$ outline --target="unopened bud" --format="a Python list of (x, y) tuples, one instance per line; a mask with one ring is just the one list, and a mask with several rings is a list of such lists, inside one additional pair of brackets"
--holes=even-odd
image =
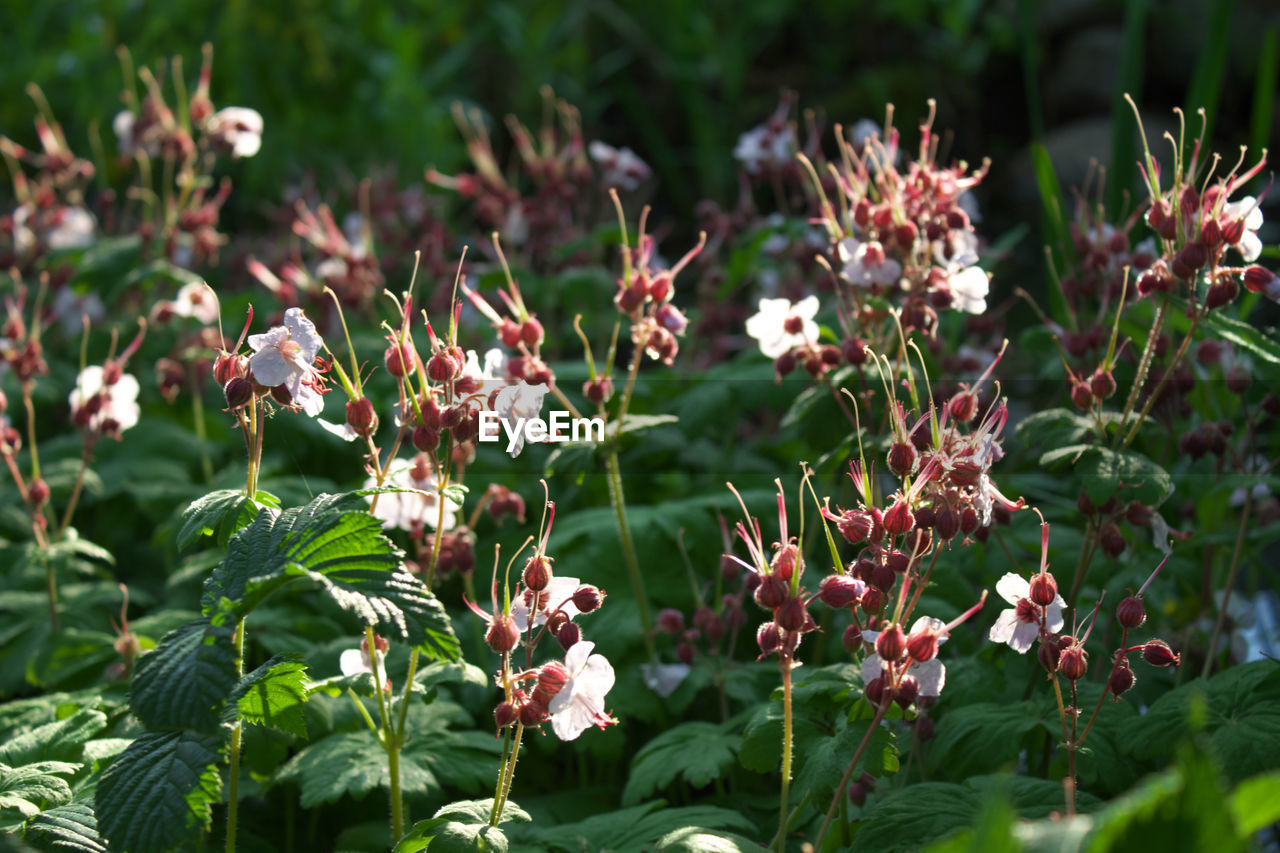
[(870, 615), (878, 614), (884, 607), (887, 601), (886, 594), (878, 589), (871, 587), (864, 592), (859, 602), (861, 607), (865, 614)]
[(966, 390), (955, 394), (948, 402), (948, 412), (953, 419), (960, 423), (968, 423), (976, 416), (978, 408), (977, 396), (971, 391)]
[(510, 701), (505, 701), (496, 706), (494, 713), (495, 723), (498, 729), (506, 728), (516, 723), (518, 717), (518, 713), (514, 705)]
[(411, 344), (407, 343), (394, 343), (384, 352), (384, 361), (387, 371), (396, 378), (401, 378), (412, 372), (416, 365), (416, 356)]
[(582, 613), (589, 613), (599, 609), (605, 597), (604, 591), (592, 585), (582, 585), (575, 590), (572, 596), (572, 601), (575, 607)]
[(864, 589), (863, 585), (853, 578), (843, 575), (829, 575), (822, 580), (819, 587), (819, 597), (822, 602), (833, 609), (843, 609), (856, 603)]
[(1146, 617), (1144, 605), (1140, 597), (1136, 596), (1128, 596), (1121, 601), (1116, 610), (1117, 619), (1124, 628), (1131, 629), (1141, 626), (1144, 622)]
[(892, 536), (902, 535), (914, 527), (914, 516), (904, 499), (898, 499), (884, 515), (882, 522), (884, 529)]
[(919, 663), (923, 663), (933, 659), (938, 654), (939, 636), (932, 628), (927, 627), (911, 634), (907, 639), (906, 651), (910, 658)]
[(1148, 664), (1159, 667), (1175, 666), (1180, 665), (1180, 655), (1174, 652), (1167, 643), (1158, 639), (1154, 639), (1147, 642), (1143, 647), (1142, 652), (1143, 658)]
[(788, 631), (798, 631), (804, 626), (807, 613), (803, 600), (797, 597), (788, 597), (777, 610), (775, 618), (779, 626)]
[(447, 383), (458, 377), (464, 364), (458, 360), (457, 355), (452, 348), (445, 348), (433, 354), (426, 364), (427, 375), (434, 381), (440, 383)]
[(1208, 290), (1205, 297), (1205, 306), (1210, 309), (1214, 309), (1232, 302), (1238, 294), (1239, 287), (1233, 276), (1222, 276), (1213, 283)]
[(544, 331), (542, 326), (536, 318), (531, 316), (520, 326), (520, 336), (523, 343), (532, 350), (539, 346), (544, 338)]
[(234, 377), (224, 385), (224, 392), (229, 409), (236, 409), (248, 403), (254, 397), (254, 388), (251, 381), (243, 377)]
[(571, 621), (566, 621), (555, 634), (557, 641), (562, 648), (567, 651), (581, 639), (581, 633), (577, 624)]
[(877, 708), (881, 706), (885, 699), (886, 687), (883, 676), (878, 676), (865, 684), (864, 693), (866, 699), (871, 706)]
[(789, 584), (776, 574), (761, 577), (760, 586), (755, 590), (754, 599), (759, 606), (766, 610), (773, 610), (781, 606), (788, 596), (789, 592)]
[(1089, 385), (1091, 391), (1094, 397), (1100, 400), (1105, 400), (1112, 396), (1116, 390), (1116, 382), (1111, 372), (1100, 368), (1092, 375)]
[(912, 473), (916, 464), (917, 454), (913, 446), (908, 443), (899, 442), (892, 445), (889, 450), (887, 459), (889, 468), (892, 473), (901, 478)]
[(498, 614), (491, 623), (485, 635), (485, 640), (490, 649), (499, 654), (511, 651), (518, 644), (520, 633), (512, 617), (508, 614)]
[(550, 560), (542, 555), (536, 555), (528, 558), (522, 577), (522, 581), (525, 587), (535, 592), (540, 592), (546, 589), (553, 576)]
[(1084, 649), (1077, 644), (1072, 644), (1061, 652), (1058, 662), (1058, 668), (1067, 679), (1074, 681), (1083, 678), (1087, 672), (1088, 664), (1088, 656)]
[(435, 450), (439, 443), (440, 439), (440, 435), (438, 430), (425, 425), (416, 426), (412, 433), (411, 439), (415, 449), (425, 453), (429, 453)]
[(604, 376), (584, 382), (583, 393), (593, 405), (599, 405), (609, 400), (613, 392), (613, 383), (610, 377)]
[(1054, 637), (1040, 644), (1037, 653), (1038, 660), (1043, 668), (1050, 674), (1057, 672), (1060, 660), (1060, 649), (1057, 641)]
[(888, 628), (882, 631), (876, 641), (876, 651), (882, 659), (888, 662), (895, 662), (901, 659), (905, 653), (907, 639), (901, 627), (896, 624), (891, 624)]
[(773, 621), (763, 623), (757, 630), (756, 640), (762, 656), (767, 656), (777, 651), (781, 642), (781, 636), (778, 627)]
[(842, 643), (847, 653), (851, 655), (856, 653), (863, 643), (862, 632), (858, 626), (850, 624), (845, 630), (842, 639)]
[(1094, 396), (1089, 384), (1082, 381), (1074, 384), (1071, 390), (1071, 398), (1074, 405), (1081, 410), (1087, 411), (1092, 408), (1094, 400)]
[(1127, 543), (1118, 526), (1113, 523), (1108, 523), (1102, 529), (1100, 536), (1100, 544), (1106, 554), (1113, 558), (1117, 557), (1125, 550)]
[(665, 608), (659, 612), (657, 619), (657, 630), (664, 633), (680, 635), (685, 629), (685, 624), (683, 614), (679, 611), (673, 608)]
[(28, 497), (33, 509), (37, 511), (41, 510), (50, 497), (50, 487), (43, 479), (37, 478), (32, 481), (28, 488)]
[(521, 724), (527, 728), (532, 728), (537, 726), (544, 722), (547, 716), (546, 706), (537, 704), (533, 701), (529, 701), (520, 706), (518, 713), (518, 718)]
[(1134, 673), (1127, 662), (1123, 662), (1113, 670), (1108, 681), (1108, 690), (1118, 697), (1132, 688), (1136, 681)]
[(347, 423), (358, 436), (368, 437), (376, 431), (378, 424), (378, 419), (371, 401), (366, 396), (347, 402), (346, 407)]
[(1046, 572), (1032, 576), (1029, 586), (1029, 596), (1032, 602), (1042, 607), (1046, 607), (1053, 604), (1057, 596), (1056, 580), (1052, 575)]
[(894, 698), (894, 699), (904, 710), (914, 703), (919, 694), (919, 683), (917, 677), (906, 673), (900, 680)]

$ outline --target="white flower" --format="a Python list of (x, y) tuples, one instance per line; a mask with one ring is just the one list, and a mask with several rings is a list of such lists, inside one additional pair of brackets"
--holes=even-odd
[(219, 138), (230, 148), (232, 157), (238, 159), (254, 156), (260, 149), (264, 123), (261, 114), (251, 108), (235, 107), (227, 107), (219, 111), (209, 118), (206, 128), (208, 133)]
[(1223, 209), (1223, 219), (1228, 222), (1235, 220), (1243, 220), (1243, 234), (1235, 246), (1246, 262), (1253, 262), (1261, 255), (1262, 243), (1256, 232), (1260, 229), (1263, 223), (1263, 216), (1257, 199), (1250, 196), (1225, 205)]
[(568, 650), (563, 663), (570, 677), (548, 705), (553, 732), (563, 741), (575, 740), (583, 731), (594, 725), (602, 728), (617, 721), (605, 713), (604, 698), (615, 683), (615, 672), (603, 654), (592, 654), (595, 644), (588, 641), (580, 641)]
[(588, 150), (590, 157), (602, 167), (602, 180), (606, 185), (619, 187), (625, 190), (634, 190), (651, 175), (651, 168), (629, 148), (625, 147), (618, 149), (598, 140), (590, 143)]
[(294, 405), (301, 406), (307, 414), (313, 417), (319, 414), (323, 408), (323, 398), (311, 385), (319, 379), (314, 367), (314, 361), (324, 342), (312, 322), (306, 318), (301, 309), (294, 307), (286, 311), (283, 326), (274, 327), (265, 333), (249, 336), (248, 344), (255, 352), (249, 363), (252, 376), (260, 385), (271, 387), (283, 385), (290, 394)]
[(53, 312), (57, 316), (59, 323), (68, 336), (79, 335), (83, 329), (85, 316), (93, 324), (99, 322), (105, 315), (105, 306), (102, 300), (94, 290), (79, 295), (70, 285), (64, 285), (58, 290), (53, 303)]
[(774, 360), (794, 348), (817, 339), (819, 328), (814, 320), (819, 308), (817, 296), (809, 296), (794, 305), (789, 299), (760, 299), (759, 312), (746, 321), (746, 330), (749, 336), (757, 340), (764, 355)]
[[(1241, 473), (1248, 475), (1260, 475), (1266, 473), (1269, 466), (1268, 460), (1260, 454), (1253, 454), (1245, 459), (1241, 467)], [(1269, 487), (1265, 482), (1258, 482), (1250, 488), (1254, 501), (1264, 500), (1272, 493)], [(1242, 485), (1234, 489), (1229, 497), (1229, 506), (1236, 507), (1243, 506), (1246, 498), (1246, 487)]]
[(973, 314), (983, 314), (987, 308), (986, 298), (989, 291), (989, 280), (985, 271), (978, 267), (972, 266), (950, 276), (949, 284), (952, 301), (951, 307), (961, 311)]
[(665, 664), (656, 664), (646, 663), (641, 666), (642, 676), (645, 684), (659, 696), (663, 699), (669, 697), (689, 675), (692, 669), (689, 665), (681, 663)]
[[(385, 652), (379, 648), (375, 650), (372, 660), (367, 647), (367, 642), (362, 642), (359, 649), (349, 649), (342, 652), (339, 661), (340, 670), (343, 676), (349, 677), (365, 673), (372, 675), (375, 684), (381, 683), (385, 691), (390, 692), (391, 687), (390, 680), (385, 675)], [(379, 643), (384, 643), (381, 638), (377, 638)]]
[[(989, 638), (992, 642), (1007, 643), (1015, 652), (1024, 653), (1030, 649), (1041, 631), (1038, 621), (1039, 608), (1029, 600), (1030, 586), (1027, 580), (1014, 573), (1006, 573), (996, 585), (997, 593), (1015, 607), (1003, 610), (989, 632)], [(1062, 614), (1066, 604), (1060, 595), (1056, 595), (1054, 600), (1045, 610), (1045, 629), (1054, 634), (1063, 627), (1064, 621)]]
[(748, 173), (757, 175), (764, 167), (781, 168), (789, 164), (792, 158), (792, 150), (795, 145), (795, 135), (790, 125), (784, 124), (777, 131), (768, 124), (762, 124), (741, 135), (733, 153), (734, 157), (741, 162)]
[[(572, 595), (580, 585), (580, 581), (577, 577), (557, 576), (552, 577), (542, 594), (543, 607), (534, 615), (534, 627), (540, 627), (547, 621), (548, 613), (561, 609), (570, 621), (582, 612), (572, 602)], [(529, 605), (526, 593), (512, 602), (511, 614), (513, 621), (520, 633), (525, 633), (529, 627)]]
[(203, 325), (210, 325), (216, 323), (219, 317), (219, 307), (216, 299), (203, 282), (192, 282), (183, 286), (170, 306), (173, 313), (178, 316), (194, 318)]
[[(410, 466), (396, 470), (384, 481), (383, 486), (418, 490), (413, 492), (389, 492), (379, 494), (373, 512), (374, 517), (382, 521), (385, 527), (412, 531), (415, 525), (425, 525), (435, 529), (440, 520), (440, 507), (437, 494), (438, 480), (434, 473), (430, 473), (423, 479), (414, 478), (414, 468)], [(455, 527), (457, 522), (457, 507), (450, 498), (446, 498), (443, 517), (443, 530), (448, 531)], [(374, 488), (377, 484), (375, 478), (369, 476), (364, 483), (364, 488)], [(375, 496), (371, 495), (366, 498), (372, 503)]]
[[(928, 661), (922, 663), (911, 660), (905, 673), (916, 678), (919, 687), (918, 695), (924, 697), (937, 697), (945, 685), (945, 667), (936, 656)], [(864, 684), (882, 676), (886, 663), (878, 654), (872, 653), (863, 661), (861, 672)], [(930, 617), (921, 617), (913, 623), (910, 634), (914, 634), (926, 628), (941, 631), (945, 626), (941, 621)], [(873, 647), (881, 632), (863, 631), (863, 639)], [(938, 644), (942, 645), (948, 639), (944, 633), (938, 637)]]
[(85, 368), (78, 376), (76, 386), (68, 397), (73, 416), (97, 397), (100, 401), (98, 408), (89, 415), (85, 427), (92, 431), (108, 431), (121, 432), (139, 423), (140, 409), (137, 399), (140, 388), (138, 381), (131, 375), (122, 373), (115, 383), (108, 385), (103, 384), (105, 372), (102, 366), (93, 365)]
[(95, 221), (91, 213), (82, 206), (66, 206), (56, 211), (53, 224), (46, 235), (46, 242), (49, 249), (55, 251), (60, 250), (86, 248), (93, 243), (95, 230)]
[(852, 238), (846, 238), (837, 245), (840, 259), (844, 264), (842, 275), (852, 284), (865, 287), (873, 285), (890, 286), (896, 284), (900, 279), (902, 270), (901, 265), (895, 260), (886, 257), (883, 247), (879, 242), (873, 241), (862, 243)]
[(521, 380), (518, 384), (506, 386), (497, 392), (493, 406), (494, 410), (509, 427), (514, 434), (514, 442), (509, 452), (513, 458), (517, 457), (524, 449), (524, 432), (522, 422), (538, 417), (548, 390), (546, 384), (530, 385)]

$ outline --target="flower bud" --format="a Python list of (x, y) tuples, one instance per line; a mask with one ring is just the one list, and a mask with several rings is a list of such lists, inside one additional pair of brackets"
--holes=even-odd
[(536, 555), (528, 558), (522, 576), (522, 580), (525, 587), (535, 592), (540, 592), (546, 589), (553, 576), (550, 560), (542, 555)]
[(859, 807), (864, 806), (869, 792), (867, 786), (863, 784), (861, 780), (856, 780), (850, 783), (848, 790), (848, 796), (851, 803)]
[(905, 552), (898, 550), (894, 550), (885, 555), (884, 561), (886, 566), (892, 571), (897, 574), (901, 574), (905, 573), (910, 564), (910, 558)]
[(862, 584), (853, 578), (843, 575), (829, 575), (822, 580), (819, 587), (819, 597), (822, 602), (833, 609), (843, 609), (857, 602), (864, 588)]
[(896, 624), (892, 624), (881, 633), (876, 641), (876, 651), (883, 660), (891, 663), (899, 660), (905, 655), (907, 638), (901, 627)]
[(658, 613), (656, 627), (659, 632), (680, 635), (685, 629), (685, 624), (683, 614), (679, 611), (673, 608), (665, 608)]
[(871, 573), (870, 581), (873, 586), (886, 593), (891, 590), (896, 580), (895, 570), (885, 563), (874, 563)]
[(851, 544), (858, 544), (868, 539), (874, 525), (874, 520), (868, 512), (848, 511), (842, 514), (837, 521), (837, 529), (845, 540)]
[(412, 372), (416, 365), (416, 356), (411, 343), (392, 343), (384, 353), (384, 363), (387, 370), (394, 377), (401, 378)]
[(847, 653), (851, 655), (856, 653), (863, 643), (862, 633), (858, 626), (850, 624), (845, 630), (842, 639), (842, 643)]
[(545, 705), (540, 705), (533, 701), (528, 701), (521, 705), (518, 711), (518, 718), (520, 723), (527, 728), (533, 728), (545, 721), (547, 714)]
[(1159, 667), (1176, 666), (1180, 665), (1180, 656), (1172, 650), (1168, 644), (1158, 639), (1154, 639), (1147, 642), (1143, 647), (1142, 652), (1143, 658), (1148, 664)]
[(1126, 520), (1131, 524), (1135, 526), (1145, 527), (1150, 526), (1154, 514), (1151, 508), (1137, 501), (1133, 501), (1126, 507), (1125, 514)]
[(1227, 386), (1234, 394), (1242, 394), (1249, 389), (1252, 383), (1252, 378), (1249, 371), (1238, 365), (1234, 365), (1227, 373), (1225, 378)]
[(235, 377), (228, 381), (224, 387), (224, 392), (229, 409), (236, 409), (247, 404), (254, 397), (254, 389), (251, 381), (243, 377)]
[(1276, 277), (1271, 271), (1258, 265), (1252, 265), (1245, 269), (1242, 278), (1247, 290), (1252, 293), (1261, 293), (1266, 291)]
[(780, 628), (789, 631), (798, 631), (804, 626), (807, 613), (803, 600), (798, 597), (788, 597), (777, 610), (775, 618)]
[(777, 549), (771, 561), (770, 566), (774, 575), (785, 581), (790, 581), (798, 558), (798, 548), (795, 544), (789, 543)]
[(1056, 581), (1052, 574), (1045, 572), (1033, 576), (1030, 581), (1029, 588), (1029, 596), (1032, 602), (1042, 607), (1046, 607), (1052, 604), (1057, 596), (1057, 590)]
[(845, 360), (851, 365), (855, 366), (863, 364), (866, 360), (865, 347), (865, 343), (859, 339), (855, 338), (848, 338), (843, 341), (841, 345), (841, 353)]
[(1087, 411), (1091, 409), (1094, 401), (1093, 393), (1089, 384), (1081, 381), (1074, 384), (1071, 390), (1071, 398), (1074, 405), (1081, 410)]
[(557, 641), (562, 648), (567, 651), (581, 639), (581, 635), (579, 627), (573, 621), (566, 621), (555, 634)]
[(39, 512), (50, 498), (50, 486), (42, 479), (39, 478), (32, 480), (28, 488), (28, 498), (33, 510)]
[(531, 350), (535, 349), (541, 344), (544, 339), (544, 331), (540, 322), (531, 315), (520, 327), (520, 336), (523, 343)]
[(448, 383), (459, 376), (463, 367), (463, 362), (459, 361), (453, 348), (445, 348), (433, 354), (426, 364), (427, 373), (431, 380), (440, 383)]
[(949, 541), (956, 536), (960, 528), (960, 517), (947, 502), (935, 507), (934, 530), (942, 540)]
[(518, 713), (514, 705), (510, 701), (505, 701), (496, 706), (494, 713), (495, 723), (498, 729), (506, 728), (516, 723), (518, 717)]
[(914, 517), (905, 500), (899, 498), (885, 514), (882, 521), (884, 529), (892, 536), (902, 535), (914, 527)]
[(361, 397), (355, 400), (349, 401), (346, 405), (346, 413), (347, 423), (356, 434), (363, 437), (368, 437), (376, 431), (378, 424), (378, 419), (371, 401), (366, 397)]
[(1093, 396), (1100, 400), (1105, 400), (1112, 396), (1116, 390), (1116, 382), (1111, 372), (1099, 368), (1092, 376), (1090, 380), (1089, 386)]
[(955, 394), (948, 402), (948, 411), (952, 419), (960, 423), (968, 423), (976, 417), (978, 406), (977, 396), (971, 391), (967, 390)]
[(1074, 681), (1078, 680), (1086, 675), (1088, 666), (1088, 655), (1082, 647), (1074, 643), (1067, 648), (1062, 650), (1058, 662), (1058, 668), (1067, 679)]
[(919, 683), (917, 677), (906, 673), (900, 680), (894, 698), (901, 708), (905, 709), (914, 703), (919, 694)]
[(1060, 649), (1057, 640), (1053, 638), (1046, 641), (1042, 641), (1038, 648), (1037, 655), (1039, 661), (1042, 667), (1050, 674), (1054, 673), (1058, 670), (1060, 659)]
[(757, 630), (756, 639), (762, 657), (767, 656), (777, 651), (781, 643), (781, 636), (778, 627), (773, 621), (762, 623)]
[(1100, 535), (1100, 544), (1106, 554), (1115, 559), (1125, 550), (1127, 544), (1123, 535), (1116, 524), (1108, 523), (1102, 529)]
[[(1201, 269), (1207, 263), (1208, 255), (1205, 245), (1196, 241), (1188, 244), (1176, 255), (1175, 264), (1181, 264), (1193, 271)], [(1188, 276), (1181, 276), (1188, 279)]]
[(1121, 601), (1116, 610), (1117, 619), (1124, 628), (1129, 629), (1137, 628), (1144, 623), (1146, 616), (1144, 606), (1140, 596), (1128, 596)]
[(887, 599), (885, 593), (873, 587), (867, 589), (863, 594), (859, 602), (861, 607), (865, 614), (872, 615), (879, 613), (885, 606)]
[(908, 443), (899, 442), (892, 445), (888, 452), (888, 466), (891, 472), (900, 478), (908, 475), (913, 472), (916, 464), (917, 454), (913, 446)]
[(1233, 276), (1222, 276), (1213, 283), (1208, 290), (1205, 297), (1205, 306), (1210, 309), (1217, 308), (1234, 300), (1238, 294), (1239, 287)]
[(864, 690), (864, 695), (869, 704), (876, 708), (880, 707), (885, 699), (886, 687), (883, 676), (879, 676), (866, 683)]
[(246, 358), (231, 353), (223, 352), (218, 355), (214, 361), (213, 372), (215, 379), (220, 385), (224, 386), (234, 378), (244, 377), (247, 372), (248, 362)]
[(923, 663), (933, 659), (937, 655), (939, 643), (939, 634), (931, 628), (927, 627), (911, 634), (907, 639), (906, 650), (911, 659), (919, 663)]
[(485, 641), (491, 650), (499, 654), (511, 651), (519, 641), (520, 633), (512, 617), (508, 614), (496, 614), (485, 635)]
[(976, 510), (971, 506), (964, 506), (960, 513), (960, 530), (967, 535), (972, 534), (979, 528), (980, 520)]
[(505, 346), (514, 348), (521, 342), (521, 326), (509, 318), (502, 318), (498, 331), (499, 338)]
[(685, 640), (677, 644), (676, 651), (677, 659), (682, 663), (690, 667), (693, 664), (695, 655), (693, 645)]
[(575, 590), (572, 596), (572, 601), (575, 607), (582, 613), (589, 613), (599, 609), (605, 597), (604, 591), (592, 585), (582, 585)]
[(419, 451), (425, 453), (429, 453), (435, 450), (439, 443), (440, 435), (438, 430), (425, 425), (419, 425), (413, 431), (411, 437), (412, 445)]
[(754, 599), (759, 606), (766, 610), (773, 610), (781, 606), (788, 596), (789, 592), (789, 584), (776, 574), (771, 574), (761, 577), (760, 586), (755, 590)]
[(569, 679), (569, 674), (561, 662), (552, 660), (543, 665), (538, 671), (536, 684), (531, 697), (533, 704), (541, 705), (545, 708), (560, 691)]
[(1121, 662), (1112, 672), (1109, 678), (1107, 687), (1109, 691), (1118, 697), (1128, 691), (1134, 686), (1136, 679), (1134, 674), (1127, 662)]
[(594, 405), (599, 405), (609, 400), (613, 393), (613, 383), (611, 377), (604, 376), (584, 382), (583, 392), (587, 399)]

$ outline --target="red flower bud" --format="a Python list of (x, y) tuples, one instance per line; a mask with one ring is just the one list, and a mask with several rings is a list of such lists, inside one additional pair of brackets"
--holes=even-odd
[(870, 581), (873, 586), (886, 593), (891, 590), (896, 580), (896, 576), (894, 570), (888, 565), (884, 563), (874, 563), (871, 572)]
[(540, 345), (544, 338), (544, 331), (542, 326), (538, 320), (532, 316), (522, 324), (520, 328), (520, 333), (521, 339), (530, 350), (534, 349)]
[(1091, 376), (1089, 386), (1093, 396), (1100, 400), (1105, 400), (1112, 396), (1116, 390), (1116, 382), (1113, 375), (1109, 371), (1105, 371), (1100, 368)]
[(1039, 661), (1042, 667), (1050, 674), (1055, 673), (1058, 669), (1060, 658), (1060, 649), (1056, 639), (1051, 638), (1047, 641), (1042, 641), (1038, 648), (1037, 655)]
[(789, 631), (798, 631), (804, 626), (807, 613), (803, 600), (797, 597), (791, 597), (786, 599), (776, 612), (775, 618), (780, 628)]
[(754, 597), (757, 604), (764, 609), (771, 611), (781, 606), (788, 596), (789, 592), (789, 584), (776, 574), (761, 577), (760, 586), (755, 590)]
[(935, 508), (934, 529), (938, 536), (945, 541), (949, 541), (956, 536), (960, 528), (960, 517), (949, 504), (944, 503)]
[(494, 711), (494, 715), (495, 723), (498, 729), (502, 729), (511, 726), (517, 721), (518, 713), (514, 705), (508, 701), (504, 701), (497, 706)]
[(865, 614), (872, 615), (879, 613), (884, 607), (887, 601), (885, 593), (873, 587), (866, 590), (860, 600), (860, 605)]
[(613, 383), (610, 377), (605, 376), (584, 382), (583, 393), (592, 404), (597, 405), (607, 401), (613, 394)]
[(392, 343), (384, 353), (384, 361), (387, 371), (394, 377), (401, 378), (412, 372), (416, 366), (416, 355), (411, 344), (407, 343)]
[(1071, 390), (1071, 398), (1074, 405), (1085, 412), (1091, 409), (1094, 401), (1094, 396), (1089, 384), (1081, 381), (1074, 384)]
[(1102, 529), (1100, 536), (1100, 543), (1105, 553), (1113, 558), (1117, 557), (1125, 550), (1127, 543), (1123, 535), (1116, 524), (1108, 523)]
[(671, 608), (665, 608), (659, 612), (657, 619), (657, 630), (660, 632), (679, 635), (684, 632), (685, 626), (683, 614), (678, 610)]
[(355, 400), (349, 401), (346, 405), (346, 413), (347, 423), (358, 436), (368, 437), (376, 431), (378, 424), (378, 419), (371, 401), (366, 397), (361, 397)]
[(763, 623), (757, 630), (756, 639), (762, 657), (767, 656), (777, 651), (781, 643), (781, 635), (778, 626), (771, 621)]
[(890, 471), (900, 478), (908, 475), (913, 472), (916, 464), (917, 454), (913, 446), (908, 443), (900, 443), (892, 444), (889, 450), (887, 460)]
[(494, 617), (485, 635), (485, 640), (490, 649), (499, 654), (511, 651), (519, 641), (520, 633), (512, 617), (508, 614), (499, 614)]
[(1058, 662), (1058, 668), (1066, 678), (1074, 681), (1084, 677), (1087, 672), (1088, 664), (1088, 655), (1082, 647), (1074, 643), (1067, 648), (1062, 650)]
[(450, 382), (459, 376), (463, 367), (463, 363), (459, 361), (451, 348), (445, 348), (433, 354), (426, 364), (427, 375), (434, 381), (440, 383)]
[(845, 575), (829, 575), (822, 580), (819, 587), (819, 597), (822, 602), (833, 609), (843, 609), (857, 603), (863, 588), (856, 580)]
[(545, 721), (547, 714), (545, 705), (541, 705), (533, 701), (529, 701), (520, 706), (518, 713), (518, 720), (527, 728), (533, 728)]
[(1154, 639), (1147, 642), (1143, 647), (1142, 654), (1144, 659), (1148, 664), (1159, 667), (1175, 666), (1180, 665), (1180, 655), (1174, 652), (1168, 644), (1158, 639)]
[(972, 391), (963, 391), (954, 395), (948, 402), (948, 412), (953, 419), (960, 423), (968, 423), (976, 416), (978, 408), (978, 398)]
[(1031, 578), (1029, 586), (1030, 590), (1029, 597), (1034, 603), (1042, 607), (1046, 607), (1053, 603), (1057, 595), (1056, 581), (1052, 574), (1046, 573), (1036, 574)]
[(540, 592), (546, 589), (553, 576), (550, 560), (542, 555), (535, 555), (527, 559), (522, 576), (522, 580), (525, 587), (535, 592)]
[(905, 500), (898, 499), (885, 514), (882, 521), (884, 529), (892, 536), (900, 535), (912, 529), (914, 525), (914, 517)]
[(422, 452), (428, 453), (436, 449), (439, 443), (440, 437), (439, 431), (428, 426), (423, 425), (414, 428), (411, 438), (414, 448)]
[(570, 621), (566, 621), (556, 633), (556, 639), (560, 646), (565, 650), (567, 650), (577, 643), (581, 638), (580, 629), (576, 624)]
[(1137, 628), (1144, 623), (1146, 616), (1144, 606), (1140, 596), (1128, 596), (1121, 601), (1116, 610), (1117, 619), (1123, 627), (1130, 629)]
[(847, 653), (851, 655), (856, 653), (863, 643), (862, 633), (858, 626), (850, 624), (845, 630), (842, 639), (842, 643)]
[(582, 585), (575, 590), (572, 596), (572, 601), (575, 607), (582, 613), (589, 613), (599, 609), (605, 597), (604, 591), (592, 585)]
[(1126, 662), (1121, 662), (1112, 672), (1108, 682), (1108, 690), (1117, 697), (1125, 693), (1134, 686), (1136, 679), (1132, 670)]
[(904, 710), (914, 703), (919, 694), (919, 683), (917, 677), (906, 673), (900, 680), (895, 695), (894, 699)]
[(865, 343), (857, 338), (850, 338), (844, 340), (841, 345), (841, 352), (845, 360), (851, 365), (855, 366), (863, 364), (866, 360), (865, 347)]
[(896, 662), (902, 658), (906, 650), (906, 636), (901, 627), (896, 624), (892, 624), (881, 633), (876, 641), (876, 651), (885, 662)]
[(1210, 309), (1216, 308), (1229, 303), (1235, 299), (1238, 294), (1239, 287), (1235, 279), (1229, 276), (1224, 276), (1217, 279), (1210, 287), (1205, 296), (1205, 306)]
[(883, 675), (873, 679), (864, 686), (864, 694), (869, 704), (877, 708), (881, 706), (885, 698), (886, 687)]
[(912, 660), (921, 663), (931, 660), (937, 655), (939, 643), (939, 635), (931, 628), (926, 627), (920, 631), (916, 631), (907, 638), (906, 650)]
[(1252, 265), (1245, 269), (1242, 277), (1246, 288), (1249, 292), (1256, 293), (1264, 292), (1276, 277), (1271, 271), (1258, 265)]
[(42, 479), (34, 479), (30, 484), (28, 488), (28, 497), (33, 510), (37, 511), (41, 510), (50, 497), (50, 488), (46, 482)]
[(243, 377), (235, 377), (228, 381), (224, 387), (224, 392), (229, 409), (236, 409), (248, 403), (254, 397), (254, 388), (251, 381)]

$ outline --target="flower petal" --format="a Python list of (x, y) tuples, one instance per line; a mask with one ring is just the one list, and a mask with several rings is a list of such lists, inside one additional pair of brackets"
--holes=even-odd
[(1006, 573), (996, 584), (996, 592), (1009, 603), (1016, 605), (1019, 600), (1029, 596), (1029, 583), (1026, 579), (1015, 573)]
[(988, 636), (989, 640), (996, 643), (1008, 643), (1019, 622), (1015, 609), (1007, 609), (1002, 611), (1000, 615), (989, 631)]

